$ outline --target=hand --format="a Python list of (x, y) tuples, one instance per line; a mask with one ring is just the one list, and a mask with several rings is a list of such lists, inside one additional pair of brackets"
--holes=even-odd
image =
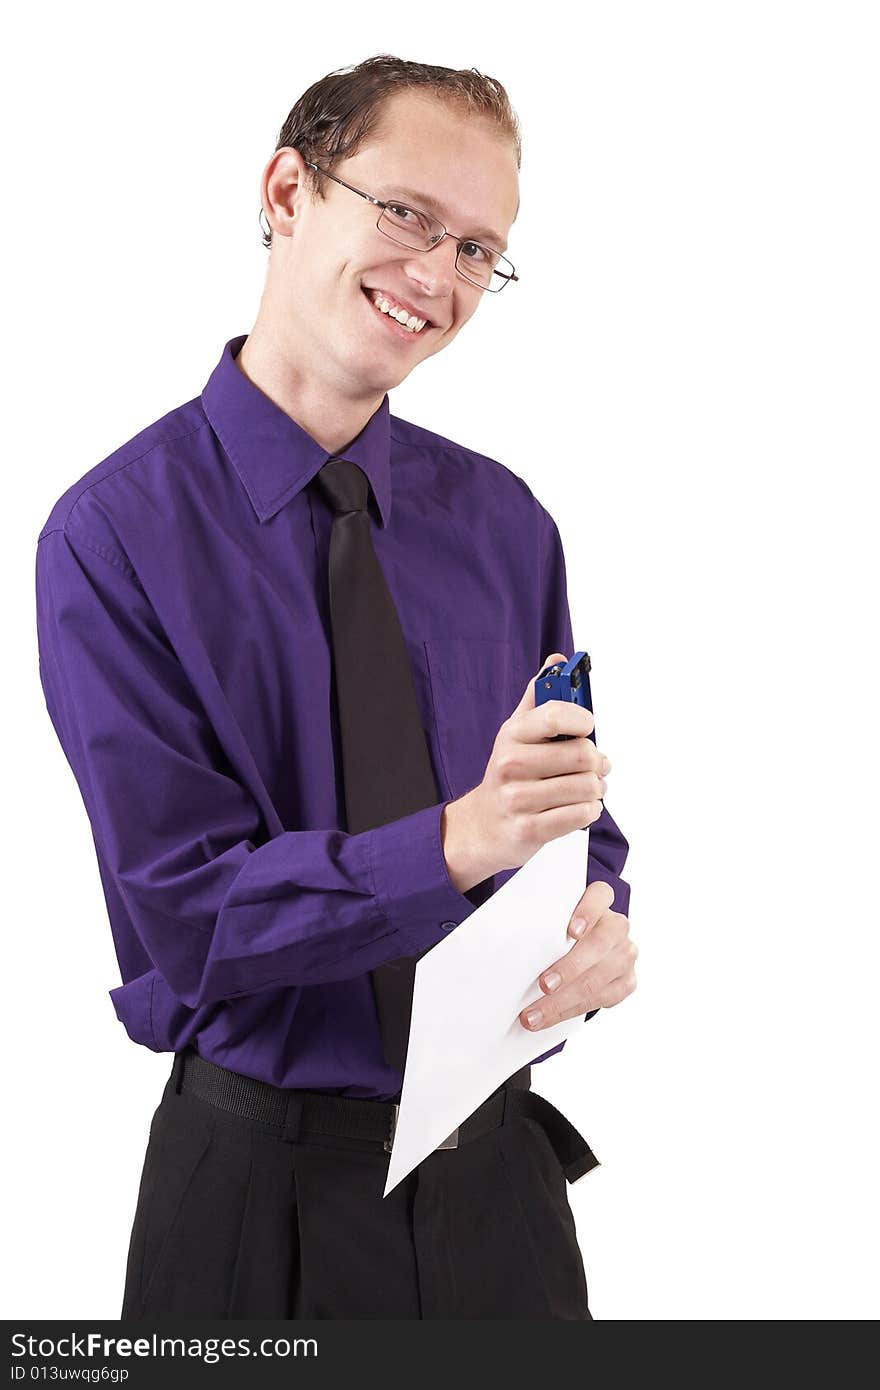
[[(594, 823), (602, 813), (602, 799), (608, 787), (604, 777), (612, 765), (589, 737), (595, 727), (592, 713), (576, 704), (554, 699), (535, 707), (534, 681), (531, 677), (517, 708), (499, 729), (481, 784), (445, 808), (442, 831), (445, 856), (452, 880), (460, 891), (501, 870), (520, 867), (547, 842)], [(558, 652), (547, 657), (541, 668), (568, 658)], [(552, 741), (559, 733), (570, 735), (568, 739)]]
[[(522, 1025), (533, 1032), (601, 1007), (610, 1007), (619, 1003), (636, 989), (634, 965), (639, 950), (629, 936), (629, 920), (624, 914), (610, 910), (614, 897), (612, 886), (602, 880), (588, 885), (575, 910), (568, 931), (576, 944), (538, 979), (545, 996), (532, 1002), (519, 1015)], [(530, 1023), (527, 1015), (537, 1009), (542, 1017)], [(553, 974), (559, 977), (557, 983), (552, 980)]]

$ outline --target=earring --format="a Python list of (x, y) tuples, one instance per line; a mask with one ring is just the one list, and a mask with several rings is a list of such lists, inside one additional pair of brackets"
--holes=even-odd
[[(262, 220), (265, 215), (265, 211), (261, 203), (259, 218), (259, 225), (263, 231), (263, 227)], [(266, 219), (265, 235), (271, 235), (271, 228), (268, 223), (268, 219)]]

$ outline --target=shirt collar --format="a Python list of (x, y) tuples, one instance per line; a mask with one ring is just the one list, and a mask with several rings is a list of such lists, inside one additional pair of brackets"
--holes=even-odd
[(315, 476), (330, 458), (343, 457), (359, 465), (371, 483), (383, 527), (387, 525), (391, 514), (390, 413), (388, 393), (360, 433), (342, 452), (331, 453), (322, 448), (296, 421), (279, 408), (245, 376), (234, 360), (248, 337), (244, 334), (229, 340), (201, 395), (202, 406), (211, 425), (236, 470), (261, 523), (268, 520)]

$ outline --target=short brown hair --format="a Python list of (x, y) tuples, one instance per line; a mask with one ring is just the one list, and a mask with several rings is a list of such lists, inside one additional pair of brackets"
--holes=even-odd
[[(349, 67), (334, 70), (308, 88), (290, 111), (279, 133), (275, 148), (291, 147), (300, 151), (305, 159), (328, 167), (356, 153), (375, 128), (384, 100), (397, 91), (421, 87), (464, 114), (478, 114), (497, 124), (500, 136), (508, 136), (514, 145), (518, 170), (521, 163), (521, 130), (503, 84), (475, 69), (459, 70), (411, 61), (381, 53)], [(310, 169), (306, 171), (313, 196), (324, 198), (320, 177)], [(263, 233), (263, 246), (271, 247), (271, 231)]]

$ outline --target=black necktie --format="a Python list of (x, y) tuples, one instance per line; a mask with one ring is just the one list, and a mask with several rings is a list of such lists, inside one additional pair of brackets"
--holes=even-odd
[[(341, 740), (347, 828), (352, 833), (368, 830), (434, 805), (443, 799), (436, 782), (418, 707), (411, 666), (399, 617), (373, 546), (368, 505), (370, 483), (362, 468), (345, 458), (330, 459), (315, 477), (334, 512), (329, 551), (329, 590), (334, 673)], [(403, 1072), (408, 1040), (416, 957), (401, 957), (371, 971), (386, 1061)]]

